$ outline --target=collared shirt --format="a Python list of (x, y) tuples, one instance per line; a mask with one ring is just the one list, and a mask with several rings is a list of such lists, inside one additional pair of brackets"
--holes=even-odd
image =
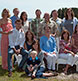
[(56, 52), (56, 45), (55, 38), (51, 36), (48, 38), (46, 36), (42, 36), (40, 39), (40, 48), (45, 52), (49, 53)]
[(19, 32), (16, 28), (14, 28), (12, 33), (10, 34), (9, 35), (9, 45), (12, 49), (13, 48), (18, 45), (21, 47), (23, 47), (25, 40), (24, 30), (23, 32), (20, 28)]
[(51, 28), (51, 33), (54, 33), (52, 34), (56, 33), (57, 29), (57, 25), (54, 21), (48, 20), (50, 21), (46, 23), (45, 20), (45, 18), (41, 23), (40, 21), (39, 32), (39, 37), (43, 36), (45, 34), (44, 30), (44, 26), (45, 28), (46, 24), (49, 24)]
[(56, 36), (60, 36), (62, 31), (62, 19), (61, 19), (57, 17), (57, 19), (55, 20), (53, 20), (53, 17), (49, 19), (52, 21), (55, 21), (57, 25), (57, 27)]
[(19, 17), (13, 16), (10, 18), (12, 21), (12, 25), (14, 29), (15, 27), (15, 22), (18, 18), (19, 20)]
[(41, 19), (39, 19), (36, 18), (31, 21), (31, 25), (30, 28), (31, 30), (35, 35), (37, 39), (39, 37), (38, 32), (39, 34), (39, 30), (40, 22), (44, 19), (39, 18)]

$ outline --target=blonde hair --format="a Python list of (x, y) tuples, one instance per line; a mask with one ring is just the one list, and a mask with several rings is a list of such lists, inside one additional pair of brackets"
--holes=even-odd
[(8, 15), (7, 18), (11, 17), (10, 16), (10, 13), (8, 9), (4, 8), (6, 9), (3, 9), (2, 13), (2, 17), (4, 17), (4, 11), (7, 11)]
[(31, 50), (30, 56), (33, 55), (35, 55), (33, 56), (37, 55), (37, 51), (33, 50), (32, 52)]

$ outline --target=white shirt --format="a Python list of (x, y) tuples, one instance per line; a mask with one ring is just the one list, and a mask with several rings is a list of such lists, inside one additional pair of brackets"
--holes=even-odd
[(22, 26), (23, 29), (25, 33), (28, 31), (29, 25), (29, 21), (25, 21), (27, 22), (24, 22), (24, 26)]
[(21, 47), (25, 46), (24, 45), (25, 40), (25, 36), (24, 32), (20, 29), (19, 31), (15, 28), (14, 28), (12, 33), (10, 34), (9, 35), (9, 45), (11, 48), (15, 48), (15, 46), (19, 45)]

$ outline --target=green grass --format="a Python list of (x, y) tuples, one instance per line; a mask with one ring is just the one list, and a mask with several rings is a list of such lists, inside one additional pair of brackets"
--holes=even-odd
[(8, 77), (8, 71), (7, 70), (3, 70), (1, 66), (1, 56), (0, 58), (0, 81), (78, 81), (78, 80), (72, 80), (74, 79), (70, 80), (60, 80), (55, 77), (51, 77), (47, 79), (40, 79), (42, 78), (38, 79), (38, 78), (31, 80), (31, 78), (30, 77), (26, 77), (28, 76), (24, 73), (26, 72), (18, 72), (15, 68), (13, 71), (12, 77)]
[[(8, 77), (8, 71), (7, 70), (3, 70), (1, 66), (1, 56), (0, 58), (0, 81), (32, 81), (31, 78), (30, 77), (26, 77), (28, 76), (24, 73), (26, 72), (17, 72), (17, 70), (15, 69), (13, 70), (12, 77)], [(48, 79), (34, 79), (33, 81), (48, 81)], [(53, 81), (57, 81), (59, 80), (53, 79)], [(52, 79), (49, 79), (49, 81), (52, 81)]]

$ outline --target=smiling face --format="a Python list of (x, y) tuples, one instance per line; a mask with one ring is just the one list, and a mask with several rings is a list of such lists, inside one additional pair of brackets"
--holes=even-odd
[(38, 43), (36, 41), (33, 45), (34, 50), (38, 50)]
[(70, 16), (71, 14), (71, 10), (70, 8), (67, 12), (67, 15)]
[(64, 40), (68, 41), (69, 36), (67, 32), (66, 31), (63, 35)]
[(44, 16), (46, 22), (49, 22), (50, 16), (48, 13), (45, 13)]
[(27, 15), (28, 14), (24, 13), (23, 12), (22, 17), (23, 20), (27, 20)]
[(47, 24), (44, 29), (46, 34), (47, 32), (49, 34), (51, 31), (51, 29)]
[(35, 13), (37, 18), (40, 18), (41, 12), (40, 10), (36, 10), (36, 12)]
[(30, 31), (28, 31), (27, 36), (28, 39), (32, 39), (32, 35)]
[(10, 17), (10, 14), (8, 9), (4, 9), (2, 13), (2, 17), (6, 17), (6, 18)]
[(36, 57), (37, 55), (37, 52), (36, 51), (32, 51), (30, 55), (32, 58), (33, 61)]
[(15, 8), (13, 11), (14, 15), (17, 16), (18, 16), (19, 12), (18, 8)]
[(16, 20), (15, 22), (16, 28), (17, 30), (21, 29), (22, 25), (22, 21), (20, 20)]

